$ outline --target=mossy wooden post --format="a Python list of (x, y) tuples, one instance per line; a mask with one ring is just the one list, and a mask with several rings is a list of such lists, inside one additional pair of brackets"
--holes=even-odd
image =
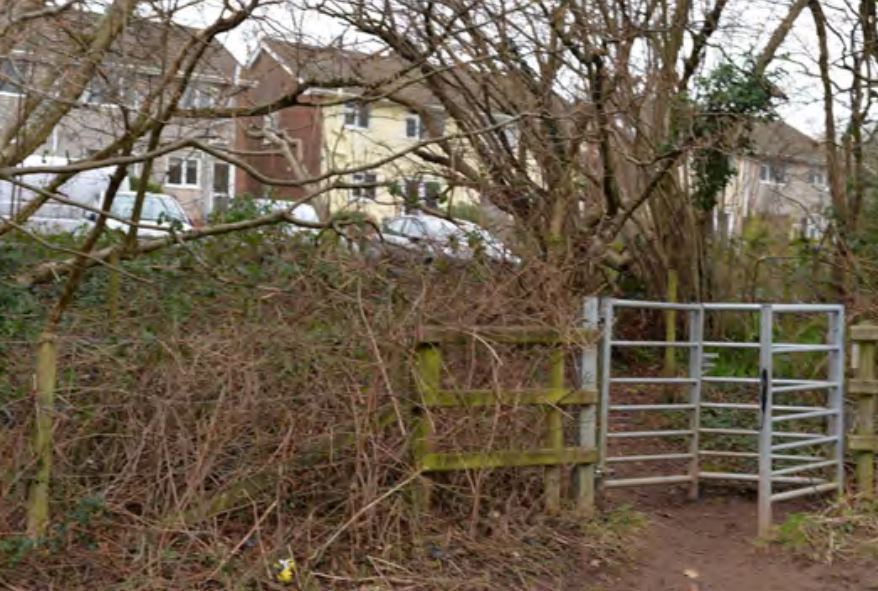
[[(560, 513), (561, 505), (561, 478), (562, 470), (561, 466), (550, 466), (545, 469), (544, 481), (546, 513), (555, 514)], [(556, 407), (550, 407), (547, 411), (546, 423), (545, 444), (547, 449), (560, 451), (564, 449), (563, 432), (563, 418), (562, 411)], [(563, 348), (559, 343), (550, 355), (549, 382), (549, 387), (553, 392), (564, 393), (564, 375), (565, 369)]]
[(875, 417), (878, 406), (875, 399), (878, 392), (878, 383), (875, 379), (875, 365), (876, 343), (878, 339), (878, 326), (870, 325), (860, 325), (852, 327), (851, 340), (859, 346), (859, 361), (855, 379), (849, 383), (849, 394), (857, 397), (855, 425), (855, 436), (851, 438), (851, 448), (855, 455), (856, 467), (856, 477), (858, 492), (862, 497), (870, 499), (874, 497), (875, 487)]
[(52, 451), (53, 412), (57, 367), (57, 346), (55, 334), (50, 333), (42, 333), (37, 344), (35, 387), (35, 415), (33, 439), (33, 453), (35, 461), (36, 473), (30, 487), (27, 516), (27, 531), (30, 538), (34, 540), (44, 537), (49, 517), (49, 491), (52, 462)]
[[(411, 434), (412, 440), (412, 453), (415, 466), (419, 470), (424, 470), (424, 459), (430, 451), (430, 422), (426, 412), (430, 402), (435, 399), (440, 388), (442, 359), (439, 344), (429, 343), (420, 343), (416, 350), (416, 379), (419, 398), (413, 405), (412, 410)], [(419, 478), (413, 492), (414, 505), (417, 510), (424, 511), (429, 510), (431, 491), (431, 483), (428, 477), (422, 474)]]

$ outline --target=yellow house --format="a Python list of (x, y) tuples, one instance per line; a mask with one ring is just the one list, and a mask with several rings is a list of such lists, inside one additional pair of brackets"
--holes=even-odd
[[(298, 94), (300, 103), (264, 117), (239, 120), (238, 145), (253, 167), (271, 179), (312, 179), (325, 176), (332, 185), (320, 200), (323, 207), (333, 214), (347, 211), (364, 213), (376, 221), (403, 213), (414, 206), (446, 210), (455, 203), (478, 203), (478, 192), (452, 183), (448, 167), (428, 162), (415, 151), (439, 153), (432, 140), (453, 134), (452, 125), (446, 123), (442, 107), (422, 85), (405, 82), (398, 59), (346, 51), (336, 48), (314, 47), (266, 38), (243, 71), (250, 87), (238, 103), (244, 105), (266, 104), (291, 94)], [(299, 199), (307, 193), (303, 187), (280, 187), (240, 173), (236, 193), (283, 199)], [(281, 137), (288, 148), (285, 152), (276, 145)], [(269, 129), (273, 141), (265, 140)], [(298, 161), (290, 163), (290, 153)]]

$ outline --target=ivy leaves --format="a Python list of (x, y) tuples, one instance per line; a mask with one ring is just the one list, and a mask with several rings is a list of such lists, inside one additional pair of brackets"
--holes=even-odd
[(768, 76), (757, 74), (754, 62), (749, 58), (743, 67), (727, 62), (722, 63), (705, 76), (698, 79), (694, 99), (691, 103), (693, 115), (689, 132), (699, 147), (694, 150), (691, 161), (693, 180), (692, 200), (702, 211), (709, 211), (716, 206), (717, 198), (736, 172), (732, 158), (735, 153), (747, 148), (749, 141), (749, 133), (754, 122), (771, 120), (776, 117), (774, 100), (781, 95)]

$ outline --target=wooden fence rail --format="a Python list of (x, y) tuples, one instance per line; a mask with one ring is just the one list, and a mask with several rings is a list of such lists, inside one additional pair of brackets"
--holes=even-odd
[(876, 437), (876, 410), (878, 410), (878, 380), (875, 375), (876, 356), (876, 344), (878, 344), (878, 326), (867, 324), (861, 324), (851, 327), (850, 337), (852, 344), (859, 348), (855, 378), (848, 381), (848, 396), (855, 401), (853, 432), (848, 438), (850, 451), (854, 454), (856, 466), (856, 482), (858, 494), (865, 498), (873, 498), (875, 491), (875, 456), (878, 451), (878, 437)]
[[(590, 469), (598, 460), (593, 424), (589, 429), (589, 416), (593, 419), (598, 397), (594, 382), (583, 382), (578, 389), (565, 386), (565, 352), (568, 347), (580, 345), (585, 352), (582, 357), (584, 366), (596, 361), (596, 332), (591, 328), (561, 332), (540, 327), (471, 327), (466, 330), (429, 326), (423, 329), (416, 344), (415, 383), (417, 394), (411, 413), (412, 451), (415, 466), (423, 474), (443, 471), (535, 466), (545, 466), (544, 485), (545, 506), (548, 513), (557, 513), (561, 507), (562, 466), (575, 466), (574, 480), (577, 508), (585, 514), (592, 513), (594, 502), (594, 470)], [(527, 450), (490, 450), (438, 453), (433, 451), (430, 415), (430, 408), (475, 408), (495, 405), (524, 405), (542, 407), (546, 415), (543, 448)], [(547, 386), (520, 390), (486, 389), (446, 389), (442, 388), (443, 348), (474, 341), (478, 342), (510, 344), (523, 347), (550, 346)], [(569, 447), (564, 446), (563, 423), (565, 406), (581, 407), (584, 419), (579, 431), (578, 446)], [(416, 505), (424, 511), (429, 507), (431, 492), (430, 479), (423, 477), (415, 494)], [(597, 375), (597, 367), (588, 368), (592, 377)]]

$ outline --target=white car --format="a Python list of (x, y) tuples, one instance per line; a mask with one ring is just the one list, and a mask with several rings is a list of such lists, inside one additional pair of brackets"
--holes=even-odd
[(384, 220), (382, 237), (385, 243), (409, 249), (422, 250), (433, 256), (441, 256), (461, 260), (470, 260), (479, 252), (492, 261), (517, 263), (521, 260), (511, 254), (502, 242), (480, 226), (467, 221), (453, 221), (429, 215), (405, 215)]
[[(321, 223), (316, 210), (311, 204), (303, 203), (296, 205), (289, 201), (265, 199), (254, 199), (253, 203), (260, 211), (269, 212), (274, 212), (288, 210), (292, 207), (292, 212), (293, 217), (307, 223)], [(317, 229), (298, 226), (294, 223), (284, 224), (283, 229), (287, 234), (306, 233), (312, 234), (316, 233)]]
[[(172, 229), (181, 233), (192, 229), (191, 221), (175, 198), (169, 195), (156, 193), (145, 193), (139, 222), (152, 226), (160, 226), (156, 228), (139, 227), (137, 233), (138, 237), (160, 237), (167, 236)], [(115, 196), (110, 211), (116, 218), (127, 219), (131, 218), (136, 198), (136, 192), (120, 191)], [(130, 225), (117, 219), (107, 218), (105, 226), (109, 229), (115, 229), (127, 232)], [(91, 214), (92, 219), (96, 214)]]
[(514, 264), (518, 264), (522, 261), (518, 256), (514, 255), (506, 245), (486, 229), (474, 223), (467, 221), (455, 221), (461, 231), (467, 236), (469, 245), (477, 250), (481, 249), (489, 259), (499, 262), (506, 262)]
[[(92, 226), (88, 210), (73, 204), (67, 204), (51, 200), (38, 208), (25, 224), (28, 229), (45, 234), (53, 234), (86, 230)], [(71, 177), (59, 188), (58, 193), (75, 203), (93, 205), (98, 202), (108, 187), (114, 168), (99, 168), (81, 172)], [(39, 193), (0, 179), (0, 218), (11, 218), (28, 205)], [(22, 168), (45, 166), (61, 167), (69, 165), (69, 160), (65, 158), (31, 155), (22, 162)], [(52, 173), (32, 173), (16, 177), (23, 183), (33, 187), (44, 188), (52, 182), (56, 175)]]

